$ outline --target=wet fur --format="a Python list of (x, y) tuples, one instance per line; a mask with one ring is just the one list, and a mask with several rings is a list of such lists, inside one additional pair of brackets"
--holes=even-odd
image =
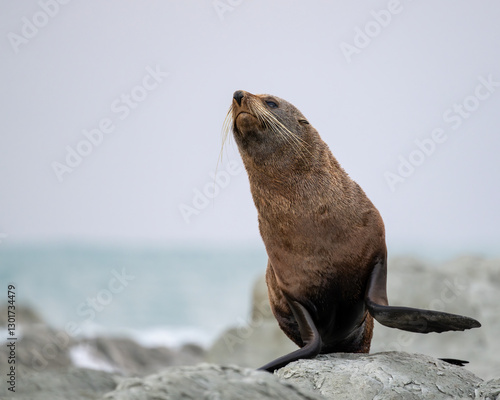
[[(285, 298), (284, 293), (307, 307), (317, 325), (323, 340), (322, 352), (344, 351), (355, 352), (368, 352), (372, 335), (373, 320), (364, 307), (365, 287), (373, 260), (378, 257), (385, 257), (384, 226), (379, 213), (360, 188), (343, 170), (317, 132), (311, 125), (297, 122), (306, 118), (292, 105), (274, 96), (245, 94), (241, 107), (233, 103), (229, 114), (235, 138), (248, 174), (254, 203), (258, 211), (259, 227), (269, 258), (266, 276), (272, 310), (284, 332), (299, 346), (303, 346), (298, 327)], [(254, 121), (250, 118), (238, 128), (237, 118), (242, 111), (255, 115)], [(271, 128), (273, 124), (264, 124), (268, 119), (277, 119), (281, 126), (286, 126), (289, 133)], [(266, 109), (264, 100), (269, 98), (279, 103), (279, 110)], [(263, 110), (273, 117), (259, 118)]]

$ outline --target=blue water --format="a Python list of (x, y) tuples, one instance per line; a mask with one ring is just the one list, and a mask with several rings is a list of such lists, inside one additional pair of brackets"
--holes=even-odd
[(267, 258), (264, 249), (241, 250), (161, 249), (146, 249), (100, 248), (89, 246), (3, 246), (0, 250), (0, 304), (7, 300), (7, 283), (15, 283), (17, 303), (31, 306), (50, 324), (58, 329), (68, 329), (75, 335), (88, 335), (90, 331), (109, 332), (115, 334), (134, 332), (135, 336), (146, 338), (168, 332), (181, 341), (189, 339), (189, 332), (196, 332), (201, 342), (206, 342), (228, 327), (248, 317), (252, 286), (256, 278), (265, 271)]

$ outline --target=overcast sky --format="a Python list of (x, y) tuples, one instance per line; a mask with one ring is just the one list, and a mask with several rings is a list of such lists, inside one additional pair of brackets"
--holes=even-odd
[(500, 176), (500, 4), (495, 1), (379, 1), (357, 2), (335, 1), (198, 1), (48, 0), (16, 2), (1, 0), (0, 25), (2, 29), (0, 75), (2, 117), (0, 121), (0, 233), (4, 242), (57, 241), (175, 245), (257, 245), (261, 242), (248, 183), (234, 141), (228, 145), (214, 186), (214, 177), (221, 144), (221, 127), (235, 89), (274, 94), (295, 104), (315, 127), (349, 175), (358, 182), (379, 209), (386, 224), (389, 251), (486, 251), (500, 256)]

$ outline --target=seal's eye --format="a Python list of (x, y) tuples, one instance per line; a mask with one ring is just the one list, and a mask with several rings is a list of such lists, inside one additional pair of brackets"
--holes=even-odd
[(308, 121), (304, 119), (302, 119), (298, 120), (299, 123), (304, 124), (309, 124), (309, 122)]
[(278, 106), (275, 102), (271, 101), (266, 101), (266, 104), (271, 108), (278, 108)]

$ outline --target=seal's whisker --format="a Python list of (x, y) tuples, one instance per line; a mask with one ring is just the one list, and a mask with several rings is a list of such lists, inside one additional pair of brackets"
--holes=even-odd
[(224, 148), (227, 141), (230, 136), (229, 133), (230, 133), (232, 129), (233, 119), (233, 105), (231, 105), (225, 117), (222, 128), (221, 137), (222, 142), (221, 145), (221, 150), (219, 156), (218, 163), (222, 161), (223, 153)]
[(221, 133), (221, 148), (217, 162), (216, 167), (215, 174), (217, 174), (219, 164), (222, 162), (223, 156), (223, 152), (227, 141), (231, 136), (228, 134), (232, 131), (233, 117), (233, 105), (231, 105), (227, 113), (223, 122)]

